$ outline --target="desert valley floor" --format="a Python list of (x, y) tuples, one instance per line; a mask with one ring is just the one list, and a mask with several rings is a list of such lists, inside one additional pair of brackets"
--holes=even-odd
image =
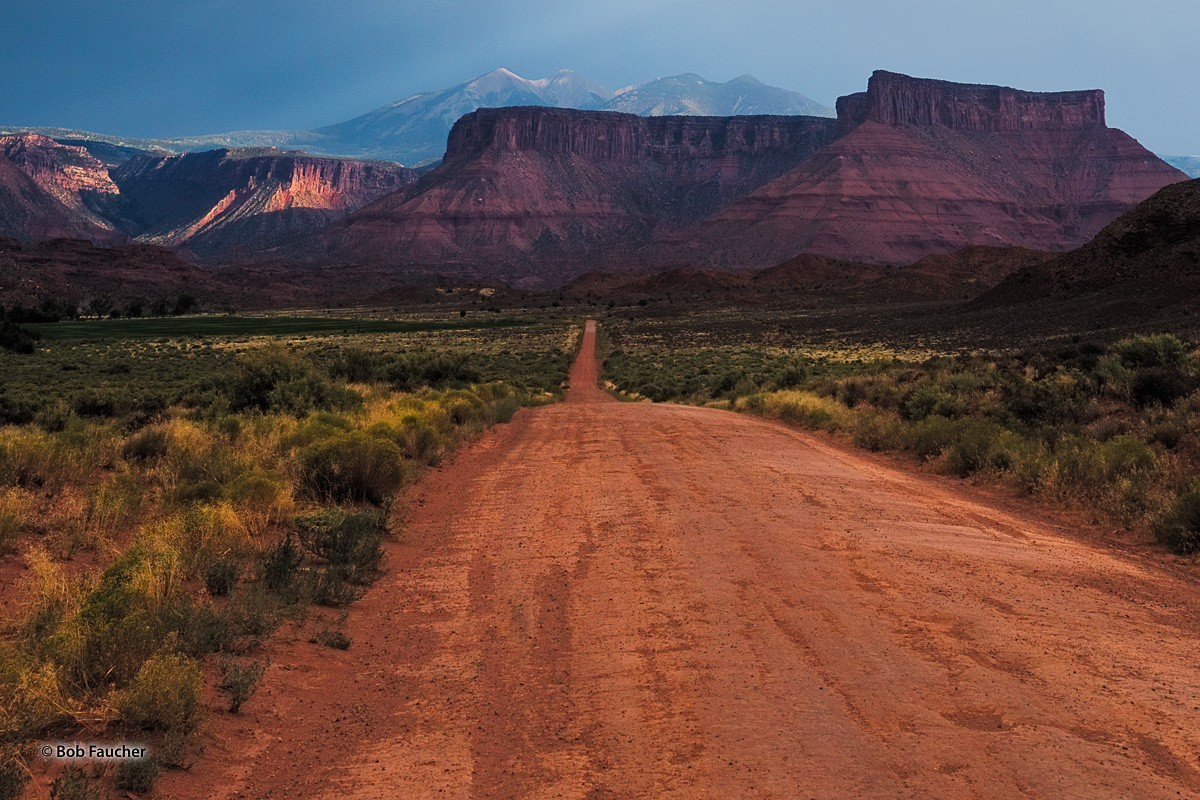
[(158, 791), (168, 797), (483, 798), (1174, 798), (1199, 796), (1200, 596), (1180, 564), (1082, 537), (1064, 518), (1045, 519), (956, 482), (896, 468), (876, 457), (850, 453), (824, 438), (728, 411), (616, 401), (596, 387), (595, 326), (589, 322), (565, 404), (525, 410), (430, 475), (403, 503), (407, 535), (389, 546), (388, 573), (350, 613), (351, 651), (313, 656), (276, 640), (262, 699), (239, 716), (221, 716), (207, 754), (191, 771), (165, 775)]

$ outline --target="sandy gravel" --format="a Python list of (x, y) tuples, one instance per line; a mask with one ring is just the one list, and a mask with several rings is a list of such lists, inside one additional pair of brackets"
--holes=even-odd
[(1099, 545), (932, 476), (901, 471), (806, 434), (746, 416), (689, 407), (617, 403), (596, 388), (590, 324), (567, 404), (524, 411), (429, 477), (409, 498), (406, 538), (389, 549), (389, 572), (352, 611), (348, 627), (354, 646), (344, 654), (302, 642), (277, 644), (267, 686), (240, 717), (218, 715), (214, 743), (193, 771), (165, 776), (159, 795), (179, 797), (458, 798), (1200, 798), (1200, 603), (1195, 582), (1167, 560)]

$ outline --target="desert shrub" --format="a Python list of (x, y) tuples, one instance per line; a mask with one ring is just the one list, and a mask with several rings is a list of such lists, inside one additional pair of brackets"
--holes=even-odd
[(408, 415), (402, 419), (397, 431), (398, 443), (406, 457), (412, 460), (431, 465), (436, 464), (441, 458), (443, 451), (443, 441), (439, 433), (422, 418), (416, 415)]
[(157, 730), (192, 730), (197, 723), (201, 707), (201, 678), (199, 668), (195, 660), (185, 655), (169, 652), (160, 652), (144, 663), (128, 688), (122, 694), (118, 702), (118, 709), (124, 721), (135, 728)]
[(31, 487), (59, 486), (73, 471), (74, 463), (70, 449), (60, 439), (53, 435), (27, 431), (0, 432), (0, 485)]
[(210, 562), (204, 569), (203, 576), (205, 587), (209, 594), (215, 596), (222, 596), (226, 595), (235, 588), (241, 576), (242, 568), (239, 560), (225, 556), (221, 556)]
[(88, 507), (88, 523), (93, 529), (102, 534), (112, 533), (132, 519), (141, 510), (145, 491), (129, 472), (118, 472), (90, 492)]
[(310, 415), (289, 433), (282, 437), (281, 444), (286, 449), (303, 448), (320, 441), (335, 437), (343, 433), (353, 430), (354, 426), (350, 421), (333, 414), (321, 413)]
[(1101, 357), (1097, 362), (1092, 372), (1103, 394), (1109, 397), (1120, 399), (1128, 399), (1130, 395), (1134, 372), (1123, 363), (1119, 356), (1114, 354)]
[(853, 431), (853, 440), (856, 445), (872, 451), (879, 451), (897, 449), (903, 444), (903, 431), (901, 421), (890, 414), (875, 412), (864, 412), (855, 421)]
[(121, 416), (131, 411), (134, 405), (134, 398), (128, 393), (109, 390), (95, 389), (87, 389), (80, 392), (73, 397), (71, 403), (73, 412), (82, 417), (95, 417), (112, 418)]
[(223, 656), (220, 663), (222, 678), (218, 686), (219, 690), (229, 697), (229, 713), (239, 713), (241, 707), (257, 690), (263, 678), (268, 665), (266, 661), (258, 660), (244, 665), (227, 656)]
[(50, 800), (105, 800), (106, 794), (101, 786), (91, 780), (83, 768), (68, 766), (63, 771), (52, 783), (50, 791)]
[(181, 565), (187, 568), (190, 574), (220, 558), (232, 554), (248, 554), (252, 549), (247, 529), (241, 517), (229, 503), (191, 505), (169, 514), (143, 531), (142, 540), (179, 556)]
[(240, 513), (243, 523), (254, 533), (262, 533), (268, 525), (279, 522), (291, 513), (294, 504), (291, 485), (283, 475), (254, 468), (235, 476), (224, 489), (224, 495)]
[(943, 453), (945, 467), (950, 473), (963, 477), (985, 469), (1003, 471), (1012, 467), (1022, 449), (1020, 437), (1012, 432), (992, 423), (969, 420), (958, 427), (955, 439)]
[(95, 687), (107, 684), (120, 686), (129, 681), (168, 636), (184, 627), (192, 605), (185, 587), (181, 560), (175, 549), (160, 546), (157, 542), (140, 539), (133, 548), (104, 571), (94, 589), (84, 595), (77, 612), (45, 641), (49, 658), (64, 667), (66, 677), (82, 687)]
[(1168, 511), (1156, 526), (1159, 541), (1176, 552), (1186, 554), (1200, 552), (1200, 480), (1196, 480), (1182, 493), (1178, 496)]
[(40, 335), (8, 320), (0, 320), (0, 349), (7, 350), (14, 353), (25, 355), (35, 353), (36, 345)]
[(1188, 345), (1170, 333), (1149, 336), (1137, 336), (1118, 341), (1112, 348), (1123, 364), (1130, 368), (1159, 367), (1179, 368), (1185, 365), (1188, 355)]
[[(278, 627), (282, 620), (282, 609), (275, 595), (269, 593), (262, 587), (254, 586), (242, 594), (235, 608), (238, 615), (239, 632), (247, 636), (258, 638), (265, 637)], [(302, 599), (299, 594), (295, 599)]]
[(156, 461), (166, 456), (169, 448), (169, 436), (167, 430), (161, 427), (146, 427), (129, 437), (124, 444), (121, 451), (122, 456), (127, 460), (141, 463)]
[(372, 437), (364, 431), (355, 431), (334, 436), (310, 445), (299, 452), (298, 459), (302, 485), (313, 498), (346, 501), (366, 500), (378, 504), (385, 502), (401, 487), (406, 471), (402, 452), (393, 442)]
[(382, 370), (382, 359), (376, 354), (361, 348), (348, 347), (341, 350), (329, 365), (329, 370), (332, 375), (354, 383), (370, 383), (377, 380)]
[(18, 800), (24, 795), (24, 791), (30, 777), (28, 770), (21, 761), (15, 748), (8, 748), (0, 755), (0, 800)]
[(464, 385), (478, 382), (481, 376), (477, 369), (471, 366), (465, 354), (422, 351), (414, 351), (396, 355), (383, 371), (383, 378), (397, 391), (412, 392), (424, 387), (439, 388), (449, 385)]
[(474, 396), (464, 392), (457, 392), (452, 395), (443, 398), (441, 404), (452, 423), (457, 426), (462, 426), (483, 421), (485, 416), (482, 403)]
[(36, 406), (32, 403), (22, 398), (17, 398), (0, 391), (0, 425), (23, 425), (35, 420), (38, 413)]
[(180, 646), (184, 652), (196, 658), (215, 652), (227, 652), (233, 650), (239, 635), (243, 633), (236, 604), (231, 601), (219, 609), (211, 603), (195, 604), (191, 609), (178, 633)]
[(116, 788), (138, 794), (144, 794), (152, 790), (154, 785), (161, 774), (162, 768), (157, 759), (149, 756), (144, 758), (127, 760), (120, 763), (118, 767), (115, 779)]
[(305, 574), (309, 599), (316, 604), (335, 608), (343, 608), (360, 599), (365, 595), (367, 588), (365, 584), (358, 582), (358, 576), (354, 571), (346, 567), (333, 564), (327, 564)]
[(372, 580), (378, 571), (382, 557), (381, 547), (386, 528), (387, 520), (385, 512), (377, 509), (370, 509), (350, 514), (336, 508), (299, 516), (295, 519), (301, 545), (314, 556), (341, 570), (341, 576), (350, 583), (364, 584)]
[(319, 409), (350, 408), (361, 405), (362, 399), (359, 394), (343, 386), (336, 385), (317, 371), (315, 367), (304, 358), (277, 345), (270, 345), (246, 354), (242, 357), (231, 380), (220, 388), (228, 398), (233, 410), (275, 411), (300, 415)]
[(938, 415), (932, 415), (926, 417), (911, 427), (908, 434), (910, 448), (922, 459), (930, 459), (938, 457), (957, 439), (961, 423), (949, 419)]
[(1136, 369), (1130, 387), (1130, 395), (1135, 404), (1143, 408), (1153, 405), (1170, 406), (1178, 399), (1190, 393), (1195, 383), (1177, 367), (1153, 366)]
[(286, 596), (291, 594), (295, 591), (304, 559), (303, 551), (293, 536), (288, 535), (263, 552), (259, 559), (259, 573), (266, 588), (275, 593)]
[(839, 380), (834, 382), (833, 396), (840, 402), (849, 408), (854, 408), (866, 400), (869, 390), (869, 385), (867, 381), (856, 377)]
[(645, 383), (637, 389), (637, 393), (655, 402), (661, 402), (667, 400), (667, 395), (656, 383)]
[(966, 413), (967, 409), (966, 403), (958, 397), (943, 390), (933, 383), (929, 382), (918, 387), (907, 399), (904, 404), (905, 415), (909, 420), (920, 421), (934, 415), (953, 419), (961, 416)]
[(1152, 440), (1161, 444), (1168, 450), (1176, 447), (1190, 431), (1189, 426), (1184, 422), (1178, 419), (1167, 419), (1158, 421), (1151, 426), (1150, 435)]

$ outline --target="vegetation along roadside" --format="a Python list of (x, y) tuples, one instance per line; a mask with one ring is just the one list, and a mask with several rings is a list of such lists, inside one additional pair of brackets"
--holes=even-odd
[[(121, 324), (157, 326), (124, 335), (109, 321), (79, 322), (44, 338), (33, 353), (0, 352), (0, 562), (0, 608), (5, 616), (0, 646), (0, 798), (21, 796), (36, 741), (90, 738), (151, 742), (152, 757), (105, 771), (67, 769), (57, 776), (52, 794), (58, 797), (96, 797), (104, 785), (131, 792), (148, 792), (162, 770), (186, 766), (195, 758), (208, 707), (203, 686), (209, 680), (231, 714), (250, 701), (268, 666), (260, 646), (282, 622), (304, 623), (312, 606), (343, 608), (358, 599), (386, 567), (381, 546), (385, 537), (401, 535), (388, 511), (399, 492), (425, 469), (491, 425), (506, 422), (522, 407), (561, 399), (579, 327), (568, 322), (485, 326), (434, 319), (427, 324), (330, 324), (328, 319), (288, 318), (249, 330), (184, 318)], [(324, 623), (312, 639), (332, 647), (351, 646), (344, 634)]]
[(615, 321), (610, 326), (604, 374), (611, 387), (631, 398), (707, 405), (761, 415), (806, 428), (841, 433), (866, 450), (908, 452), (936, 470), (961, 477), (974, 476), (1003, 483), (1024, 494), (1091, 513), (1097, 520), (1154, 533), (1162, 544), (1180, 554), (1200, 553), (1200, 353), (1195, 344), (1168, 334), (1134, 336), (1110, 343), (1084, 340), (1022, 352), (944, 356), (914, 353), (884, 354), (722, 342), (719, 334), (684, 343), (657, 335), (652, 325)]

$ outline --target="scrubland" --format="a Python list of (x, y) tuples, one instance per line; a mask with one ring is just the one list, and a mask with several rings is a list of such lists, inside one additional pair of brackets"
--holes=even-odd
[(753, 337), (715, 317), (719, 324), (687, 331), (642, 320), (615, 320), (608, 325), (604, 373), (612, 388), (630, 398), (709, 405), (775, 418), (800, 427), (839, 433), (866, 450), (907, 452), (933, 470), (1005, 484), (1020, 493), (1084, 512), (1099, 521), (1155, 536), (1165, 546), (1184, 555), (1200, 551), (1200, 352), (1193, 343), (1169, 334), (1138, 335), (1107, 342), (1081, 339), (1055, 345), (994, 352), (943, 354), (920, 349), (879, 346), (789, 346), (769, 331)]
[(148, 336), (115, 335), (106, 322), (80, 323), (43, 338), (34, 354), (0, 353), (0, 539), (4, 625), (0, 646), (0, 797), (18, 797), (27, 782), (33, 744), (46, 740), (101, 738), (151, 742), (153, 757), (106, 771), (65, 769), (51, 792), (60, 799), (100, 796), (105, 787), (144, 793), (162, 770), (185, 766), (196, 757), (206, 714), (205, 681), (224, 699), (219, 713), (236, 713), (252, 696), (268, 665), (259, 648), (280, 624), (311, 625), (313, 640), (337, 648), (353, 644), (312, 606), (343, 608), (361, 596), (384, 569), (382, 542), (401, 533), (390, 508), (407, 483), (489, 426), (507, 421), (522, 407), (559, 399), (579, 327), (565, 323), (479, 327), (449, 322), (396, 330), (367, 325), (348, 330), (323, 324), (302, 335), (303, 323), (272, 323), (289, 334), (232, 331), (198, 338), (183, 319)]

